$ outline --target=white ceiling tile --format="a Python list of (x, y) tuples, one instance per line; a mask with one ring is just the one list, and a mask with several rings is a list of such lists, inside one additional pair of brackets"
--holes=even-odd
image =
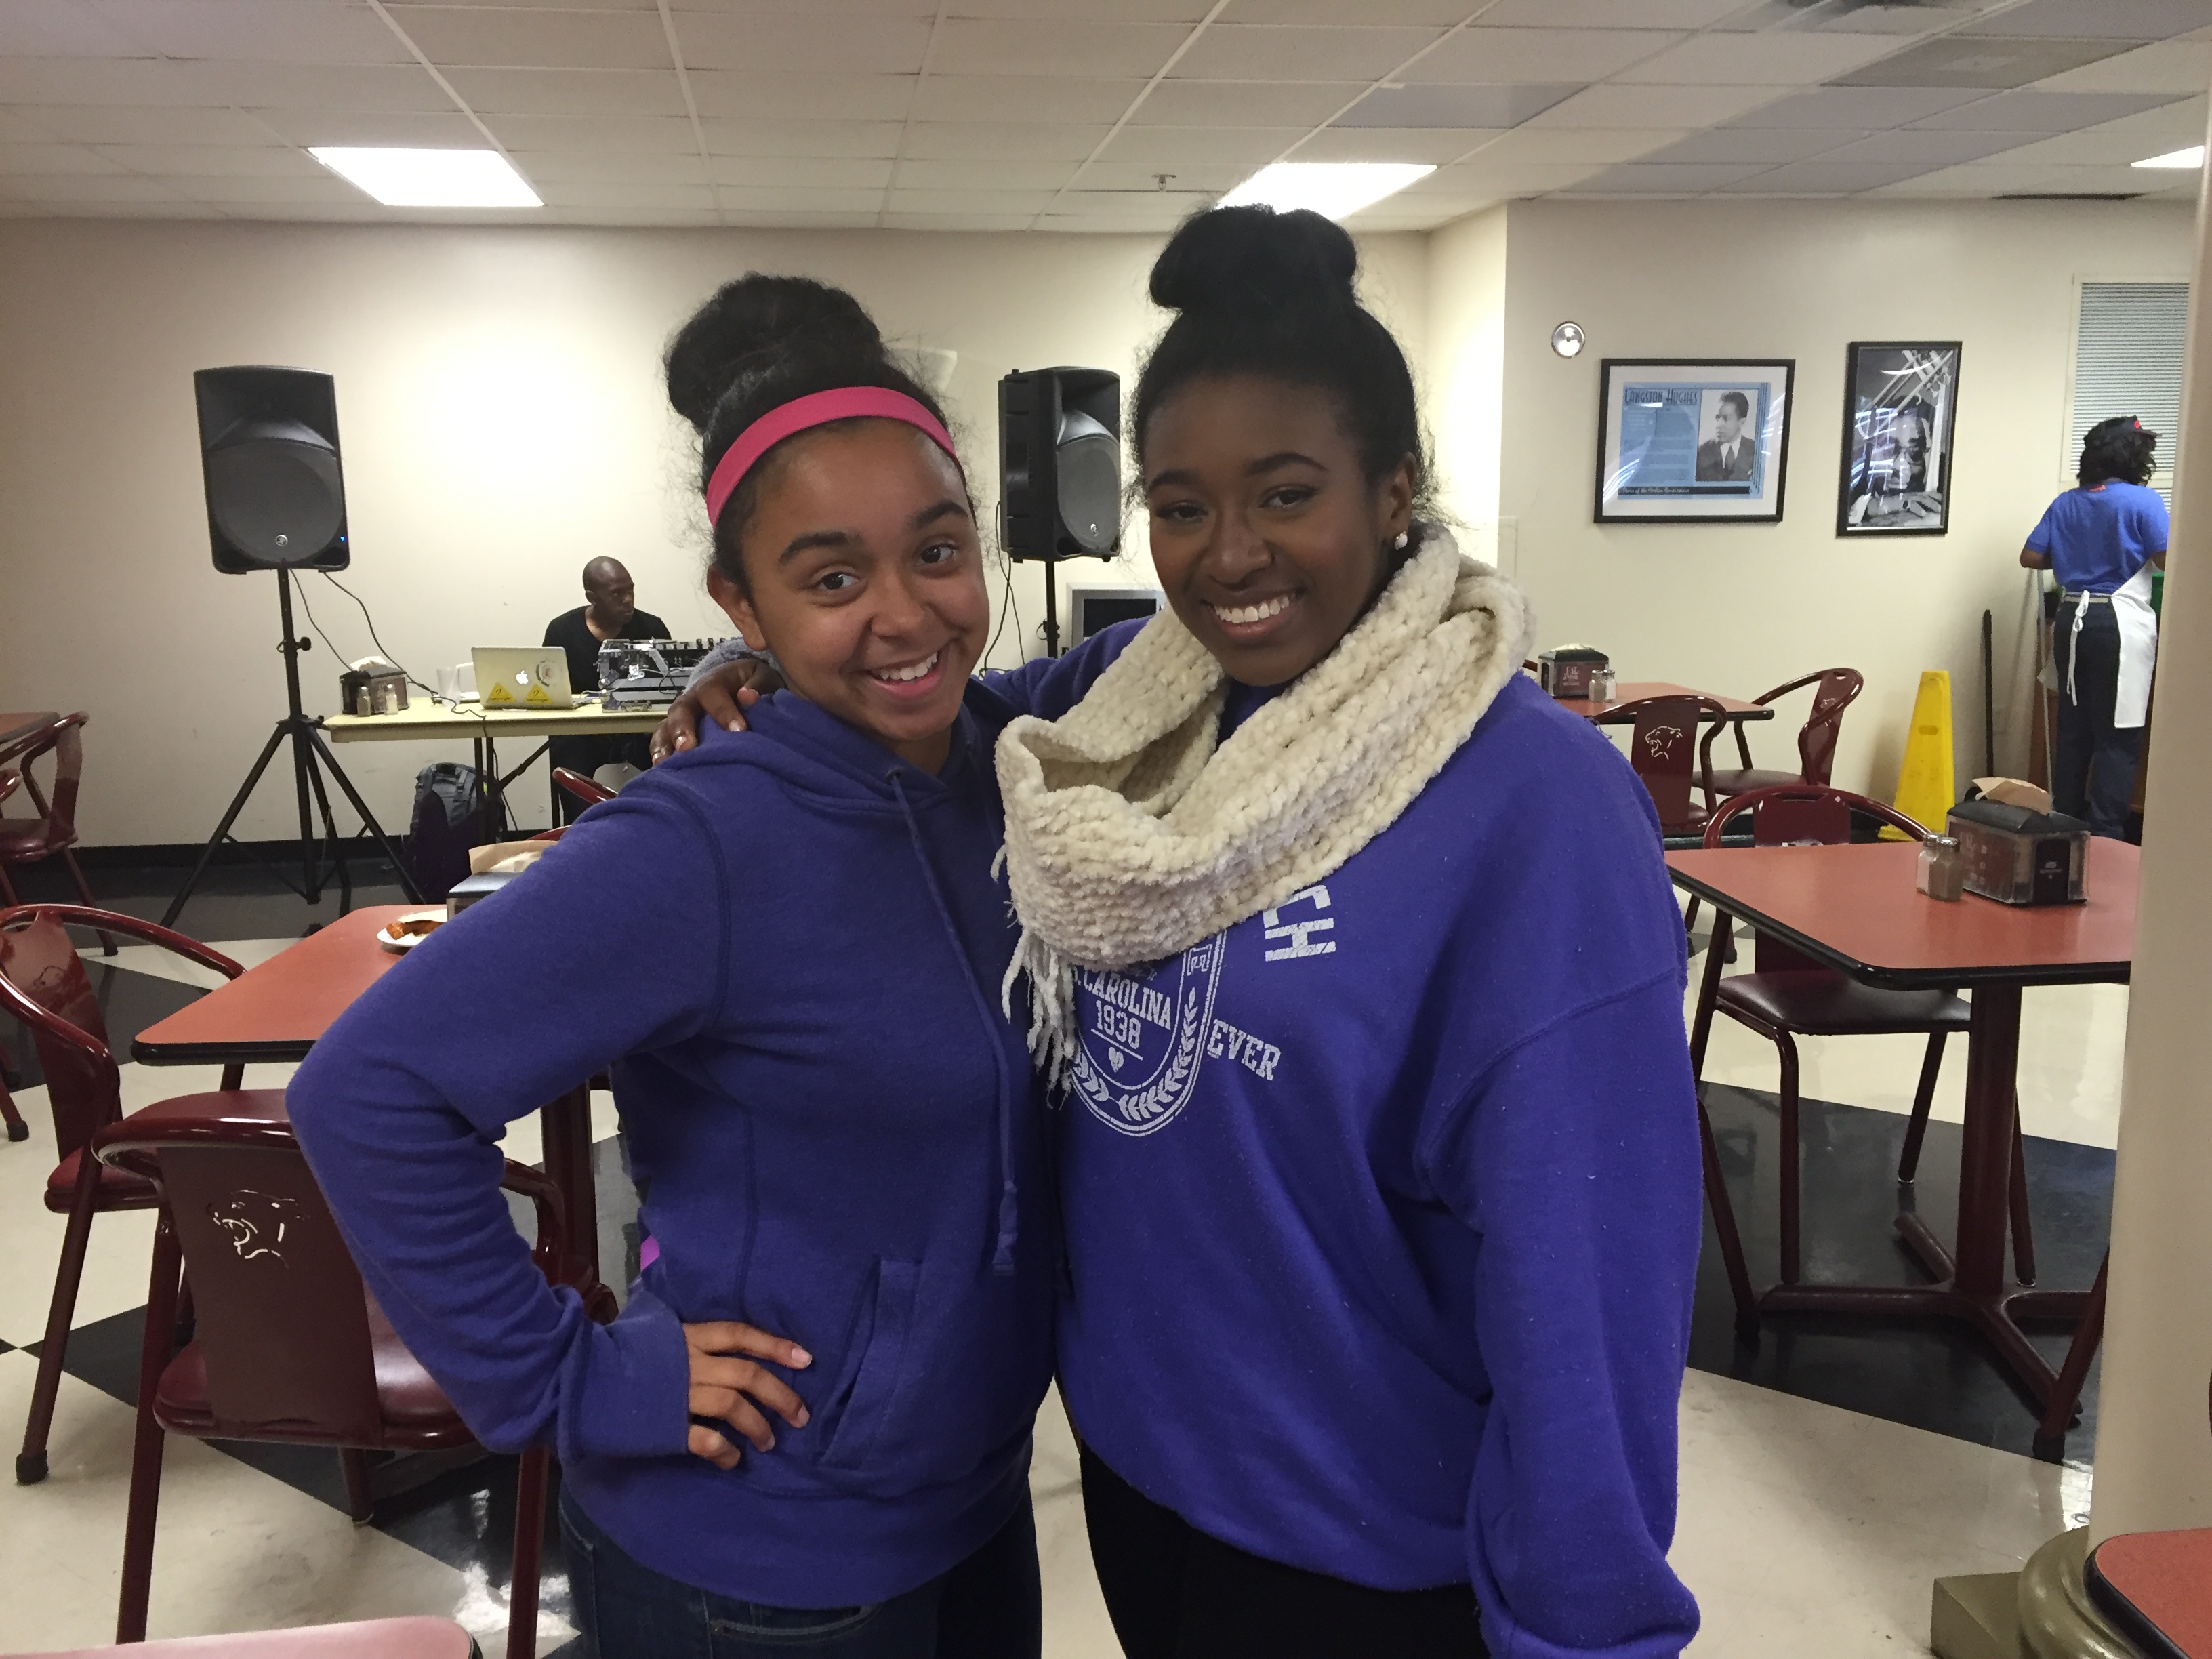
[(1190, 211), (1187, 198), (1175, 198), (1152, 202), (1142, 197), (1084, 196), (1072, 192), (1060, 198), (1051, 212), (1038, 218), (1036, 228), (1042, 231), (1086, 233), (1165, 233), (1172, 230)]
[(545, 181), (536, 187), (548, 206), (572, 208), (612, 207), (714, 210), (717, 205), (713, 190), (704, 184), (659, 184), (593, 181), (576, 182)]
[[(1123, 193), (1182, 197), (1188, 203), (1223, 193), (1251, 174), (1255, 168), (1249, 164), (1190, 162), (1172, 168), (1158, 164), (1102, 161), (1085, 165), (1071, 186), (1071, 193)], [(1163, 190), (1158, 181), (1164, 173), (1170, 180)]]
[(933, 60), (933, 72), (922, 78), (912, 98), (912, 118), (918, 120), (1111, 123), (1119, 119), (1147, 83), (1142, 79), (1115, 78), (1090, 79), (1075, 76), (975, 76), (946, 73), (941, 61)]
[(614, 205), (545, 210), (529, 222), (573, 226), (594, 228), (688, 229), (724, 226), (731, 222), (730, 217), (717, 210), (690, 208), (633, 208)]
[(908, 157), (937, 159), (1085, 160), (1112, 130), (1109, 125), (916, 121), (905, 130), (903, 152)]
[(931, 58), (932, 71), (952, 75), (994, 76), (1148, 76), (1157, 72), (1188, 37), (1188, 29), (1174, 25), (1018, 19), (947, 18), (939, 25)]
[(394, 5), (391, 12), (420, 50), (440, 67), (525, 67), (612, 70), (668, 68), (672, 62), (658, 13), (648, 11), (526, 10), (508, 8)]
[(880, 222), (884, 228), (891, 230), (977, 234), (1024, 232), (1030, 228), (1034, 216), (1026, 213), (940, 210), (886, 211)]
[(897, 154), (902, 127), (896, 122), (848, 120), (788, 120), (705, 118), (701, 125), (709, 154), (726, 156), (889, 158)]
[[(1821, 19), (1817, 27), (1826, 32), (1912, 37), (1930, 33), (1932, 27), (1960, 23), (1973, 12), (2008, 4), (2010, 0), (1957, 0), (1935, 12), (1921, 0), (1877, 0)], [(1794, 9), (1783, 0), (1770, 0), (1768, 3), (1727, 20), (1722, 27), (1732, 29), (1760, 27), (1790, 20)]]
[(1531, 118), (1540, 126), (1640, 128), (1699, 127), (1725, 121), (1778, 97), (1790, 88), (1773, 86), (1701, 88), (1607, 83), (1589, 88)]
[(1610, 195), (1698, 195), (1767, 170), (1756, 164), (1656, 164), (1633, 162), (1610, 167), (1568, 188), (1573, 194)]
[(890, 184), (894, 165), (889, 158), (769, 156), (714, 156), (707, 163), (707, 176), (718, 184), (747, 187), (823, 188), (881, 190)]
[(1554, 82), (1511, 85), (1425, 84), (1386, 85), (1367, 92), (1358, 102), (1336, 118), (1334, 125), (1346, 127), (1415, 128), (1419, 127), (1509, 129), (1519, 125), (1582, 89), (1579, 84)]
[[(64, 131), (25, 118), (27, 112), (21, 108), (15, 110), (0, 109), (0, 143), (49, 143), (57, 140), (76, 141), (77, 134)], [(35, 112), (42, 117), (55, 113), (50, 108), (40, 108)], [(76, 112), (63, 111), (64, 115)]]
[(684, 117), (583, 117), (492, 114), (485, 122), (502, 145), (512, 150), (585, 149), (696, 155), (698, 141), (690, 121)]
[(880, 189), (732, 185), (717, 185), (716, 192), (724, 207), (730, 211), (789, 211), (873, 214), (880, 209), (885, 192)]
[(1502, 0), (1481, 13), (1480, 23), (1486, 27), (1613, 27), (1620, 26), (1625, 15), (1631, 16), (1638, 27), (1662, 29), (1698, 29), (1747, 9), (1757, 0)]
[(1642, 159), (1658, 163), (1706, 163), (1752, 162), (1772, 167), (1806, 158), (1847, 144), (1862, 135), (1850, 131), (1811, 128), (1720, 128), (1693, 134), (1674, 144), (1655, 150)]
[(0, 175), (0, 198), (16, 201), (97, 203), (175, 203), (184, 199), (163, 183), (137, 175), (119, 173), (110, 175), (72, 175), (45, 174)]
[(791, 70), (820, 73), (919, 73), (929, 43), (932, 22), (927, 18), (877, 18), (837, 28), (824, 28), (818, 16), (789, 14), (684, 13), (676, 16), (678, 35), (687, 68), (754, 72)]
[[(836, 21), (840, 27), (853, 21), (889, 17), (934, 16), (939, 0), (670, 0), (672, 13), (692, 12), (761, 15), (801, 15)], [(545, 3), (545, 0), (496, 0), (500, 3)], [(640, 0), (650, 9), (659, 0)]]
[(2180, 101), (2160, 94), (2066, 94), (2025, 88), (1999, 94), (1911, 123), (1914, 127), (1948, 130), (2054, 132), (2074, 131), (2142, 113), (2164, 103)]
[(1498, 131), (1483, 129), (1410, 129), (1330, 127), (1316, 132), (1291, 151), (1286, 160), (1313, 162), (1382, 161), (1443, 163), (1456, 160), (1499, 135)]
[(249, 114), (227, 108), (28, 106), (17, 107), (12, 113), (54, 137), (81, 143), (199, 143), (231, 144), (276, 143), (285, 141)]
[(1683, 40), (1680, 33), (1631, 28), (1583, 29), (1474, 27), (1455, 33), (1403, 73), (1407, 82), (1486, 83), (1594, 82), (1610, 76)]
[(1736, 118), (1727, 125), (1742, 128), (1798, 127), (1843, 130), (1878, 130), (1922, 118), (1989, 96), (1981, 89), (1866, 87), (1821, 87), (1802, 91)]
[(1310, 128), (1326, 121), (1369, 89), (1360, 81), (1305, 83), (1170, 80), (1158, 83), (1131, 117), (1132, 125), (1249, 127), (1295, 126)]
[(189, 95), (173, 99), (136, 99), (116, 101), (220, 104), (253, 109), (334, 110), (371, 112), (451, 112), (453, 100), (420, 65), (337, 66), (246, 62), (205, 61), (161, 65), (176, 70), (190, 90)]
[(2038, 135), (1903, 129), (1870, 136), (1826, 153), (1818, 158), (1826, 164), (1879, 166), (1899, 163), (1919, 163), (1923, 170), (1960, 163), (2006, 151), (2033, 141)]
[(2130, 50), (2128, 43), (2106, 40), (2079, 40), (2041, 38), (1952, 35), (1924, 41), (1838, 78), (1838, 84), (2002, 88), (2025, 85)]
[(88, 147), (69, 144), (0, 143), (0, 175), (122, 173), (129, 170), (116, 161), (101, 155)]
[(942, 160), (907, 159), (898, 164), (893, 185), (901, 192), (925, 190), (987, 191), (1057, 190), (1071, 182), (1079, 163), (1069, 161)]
[(685, 106), (675, 72), (539, 69), (453, 69), (445, 72), (457, 92), (480, 115), (513, 114), (587, 115), (684, 115)]
[(0, 55), (0, 104), (16, 105), (157, 106), (222, 100), (201, 98), (196, 65), (144, 58), (35, 58)]
[(331, 176), (314, 159), (299, 149), (281, 146), (246, 147), (214, 147), (185, 145), (118, 146), (100, 146), (99, 154), (129, 171), (144, 174), (240, 177), (325, 178)]
[(1824, 158), (1798, 162), (1717, 187), (1722, 193), (1776, 196), (1820, 196), (1856, 194), (1934, 169), (1911, 162), (1838, 162)]
[(1425, 25), (1445, 28), (1460, 23), (1481, 9), (1480, 0), (1358, 0), (1355, 6), (1344, 0), (1233, 0), (1221, 21), (1239, 23), (1340, 24), (1350, 21), (1377, 25)]
[(2034, 134), (2013, 135), (2015, 149), (2008, 159), (2076, 165), (2122, 165), (2203, 142), (2207, 125), (2205, 100), (2200, 97), (2156, 111), (2054, 137)]
[(126, 219), (161, 221), (218, 219), (233, 216), (213, 206), (185, 200), (171, 193), (144, 201), (61, 201), (34, 203), (14, 202), (0, 203), (0, 212), (10, 217)]
[(373, 10), (357, 0), (82, 0), (101, 18), (146, 51), (170, 58), (337, 64), (400, 64), (412, 62), (410, 56)]
[(1570, 163), (1607, 164), (1638, 158), (1689, 135), (1680, 129), (1590, 129), (1524, 126), (1508, 132), (1486, 145), (1469, 160), (1469, 164)]
[(534, 185), (548, 184), (672, 184), (702, 185), (709, 181), (705, 165), (698, 156), (630, 152), (555, 151), (509, 151), (509, 158), (520, 173)]
[(2034, 84), (2040, 90), (2082, 93), (2196, 94), (2212, 85), (2212, 40), (2174, 41), (2140, 47), (2100, 62), (2069, 70)]
[(1042, 210), (1054, 198), (1053, 190), (919, 189), (893, 189), (888, 194), (885, 212), (914, 213), (957, 213), (1033, 214)]
[(1893, 42), (1879, 37), (1778, 33), (1745, 34), (1707, 33), (1684, 42), (1624, 71), (1619, 78), (1624, 82), (1687, 86), (1808, 85), (1853, 70), (1893, 49)]
[(273, 203), (352, 203), (365, 199), (359, 189), (328, 172), (319, 170), (320, 177), (274, 177), (244, 175), (161, 175), (159, 182), (185, 198), (216, 204)]
[(1960, 32), (1964, 38), (1994, 33), (2011, 36), (2050, 36), (2157, 40), (2212, 26), (2212, 0), (2033, 0)]
[(1123, 127), (1103, 152), (1101, 159), (1170, 167), (1179, 164), (1261, 164), (1276, 158), (1307, 136), (1307, 128), (1196, 128), (1138, 127)]
[(1170, 71), (1170, 78), (1259, 81), (1325, 82), (1354, 79), (1370, 80), (1389, 74), (1441, 38), (1442, 31), (1432, 27), (1336, 27), (1236, 24), (1222, 22), (1206, 29)]
[[(568, 9), (656, 11), (658, 0), (559, 0), (560, 8)], [(444, 3), (471, 9), (495, 9), (520, 8), (544, 9), (548, 0), (443, 0)], [(683, 3), (710, 3), (712, 0), (683, 0)]]
[(376, 113), (340, 111), (273, 111), (251, 112), (264, 141), (277, 138), (301, 146), (319, 145), (482, 148), (483, 137), (475, 125), (458, 111)]
[(818, 212), (783, 210), (725, 210), (725, 218), (730, 225), (749, 228), (779, 229), (840, 229), (878, 228), (877, 212)]
[(144, 50), (81, 0), (13, 0), (0, 10), (0, 55), (14, 58), (144, 55)]
[(1409, 200), (1399, 195), (1350, 216), (1342, 222), (1356, 236), (1434, 230), (1497, 204), (1498, 198), (1477, 198), (1470, 201)]
[(894, 75), (749, 74), (735, 71), (697, 70), (688, 76), (700, 117), (756, 120), (831, 118), (846, 121), (903, 121), (915, 100), (916, 77)]
[(1470, 200), (1527, 197), (1564, 189), (1604, 171), (1606, 164), (1597, 161), (1486, 161), (1480, 156), (1451, 168), (1443, 170), (1418, 183), (1407, 194), (1433, 192), (1449, 198)]
[[(999, 18), (1096, 20), (1103, 9), (1110, 11), (1114, 21), (1197, 23), (1212, 9), (1212, 0), (1112, 0), (1103, 8), (1097, 0), (953, 0), (945, 9), (949, 14), (974, 18)], [(931, 15), (936, 8), (926, 0), (921, 6), (921, 15)], [(779, 0), (779, 3), (804, 5), (807, 0)], [(1375, 0), (1362, 0), (1363, 8)]]

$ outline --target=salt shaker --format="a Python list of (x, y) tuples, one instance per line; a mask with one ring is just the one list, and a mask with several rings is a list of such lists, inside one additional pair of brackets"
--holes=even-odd
[(1595, 669), (1590, 675), (1588, 690), (1588, 700), (1595, 703), (1609, 703), (1614, 700), (1617, 681), (1615, 671), (1609, 666)]
[(1948, 836), (1930, 836), (1920, 842), (1916, 882), (1917, 890), (1940, 901), (1954, 902), (1962, 897), (1964, 867), (1958, 841)]

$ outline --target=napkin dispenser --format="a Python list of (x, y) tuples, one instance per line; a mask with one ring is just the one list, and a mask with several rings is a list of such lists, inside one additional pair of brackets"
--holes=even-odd
[(341, 713), (363, 715), (382, 714), (406, 709), (409, 706), (408, 679), (403, 670), (374, 655), (350, 665), (340, 679)]
[(2090, 831), (2087, 824), (2069, 816), (1984, 799), (1969, 800), (1950, 810), (1947, 831), (1959, 842), (1966, 890), (2010, 905), (2039, 905), (2082, 902), (2085, 899), (2084, 878)]
[(1581, 699), (1589, 696), (1591, 674), (1610, 663), (1606, 653), (1587, 646), (1568, 645), (1539, 653), (1539, 681), (1544, 691), (1559, 699)]

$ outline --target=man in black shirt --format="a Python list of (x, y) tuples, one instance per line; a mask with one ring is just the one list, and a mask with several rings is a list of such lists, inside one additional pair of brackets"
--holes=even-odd
[[(580, 695), (601, 689), (596, 664), (600, 643), (610, 639), (646, 640), (671, 638), (665, 622), (635, 607), (633, 578), (621, 562), (603, 556), (587, 562), (581, 577), (587, 604), (556, 617), (547, 626), (543, 644), (562, 647), (567, 659), (571, 690)], [(590, 776), (599, 767), (617, 762), (644, 769), (651, 763), (646, 739), (642, 735), (605, 738), (574, 737), (552, 738), (550, 744), (550, 763)], [(564, 823), (572, 819), (581, 805), (564, 792), (557, 792)]]

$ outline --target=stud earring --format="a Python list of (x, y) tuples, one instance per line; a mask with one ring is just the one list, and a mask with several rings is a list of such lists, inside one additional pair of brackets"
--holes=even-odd
[(1394, 550), (1402, 550), (1407, 547), (1408, 540), (1408, 533), (1401, 532), (1395, 538), (1392, 544)]

